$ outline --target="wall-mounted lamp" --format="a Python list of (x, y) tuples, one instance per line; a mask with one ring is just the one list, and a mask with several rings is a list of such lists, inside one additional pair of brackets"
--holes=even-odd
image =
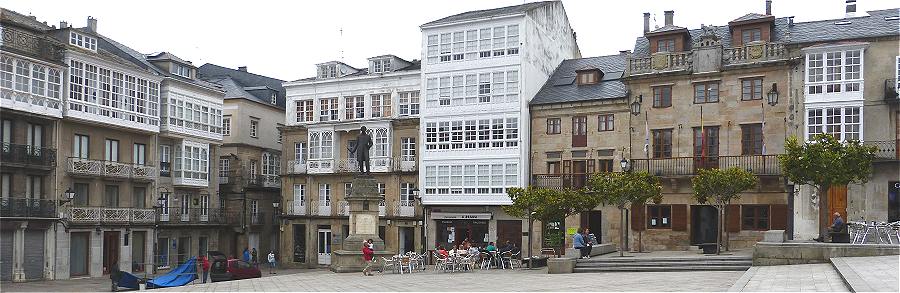
[(775, 106), (778, 102), (779, 92), (778, 94), (777, 87), (777, 83), (773, 83), (772, 86), (771, 90), (767, 93), (767, 100), (769, 105), (771, 106)]
[(76, 194), (71, 188), (68, 188), (63, 194), (59, 204), (61, 206), (72, 201), (75, 198)]

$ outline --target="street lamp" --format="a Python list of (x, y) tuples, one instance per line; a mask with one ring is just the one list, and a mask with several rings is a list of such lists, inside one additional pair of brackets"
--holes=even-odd
[(420, 194), (420, 190), (416, 187), (411, 191), (415, 200), (422, 206), (423, 210), (423, 218), (422, 225), (423, 223), (422, 234), (422, 243), (423, 253), (427, 252), (427, 214), (425, 206), (422, 202), (422, 198)]
[(631, 114), (637, 116), (640, 114), (641, 108), (641, 104), (642, 96), (640, 96), (633, 102), (632, 102), (630, 106)]
[(775, 106), (778, 102), (778, 98), (779, 94), (777, 90), (777, 84), (773, 82), (771, 90), (767, 93), (767, 100), (769, 105), (771, 106)]
[(63, 194), (63, 199), (60, 200), (59, 206), (61, 206), (72, 201), (75, 198), (76, 194), (77, 193), (73, 192), (71, 188), (68, 188)]
[(623, 157), (621, 161), (620, 160), (620, 165), (623, 172), (630, 171), (629, 168), (629, 161)]

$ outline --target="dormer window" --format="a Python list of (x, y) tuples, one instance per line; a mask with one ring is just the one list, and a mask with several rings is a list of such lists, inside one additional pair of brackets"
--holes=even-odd
[(577, 85), (586, 85), (597, 84), (599, 81), (600, 74), (599, 70), (586, 70), (582, 71), (577, 71)]
[(742, 34), (742, 43), (744, 44), (748, 44), (752, 42), (757, 42), (761, 41), (761, 32), (760, 28), (754, 28), (750, 29), (743, 29), (741, 30)]
[(277, 94), (272, 94), (271, 99), (271, 103), (273, 104), (277, 104)]
[(328, 65), (321, 65), (319, 68), (319, 78), (323, 79), (328, 78), (333, 78), (337, 77), (337, 65), (335, 64), (332, 64)]
[(97, 44), (97, 39), (95, 38), (80, 34), (73, 31), (74, 32), (70, 32), (70, 44), (76, 46), (89, 50), (96, 52)]
[(389, 59), (383, 59), (379, 60), (374, 60), (373, 63), (373, 73), (385, 73), (391, 71), (391, 60)]
[(191, 78), (191, 69), (187, 66), (180, 64), (173, 63), (171, 67), (171, 73), (175, 75), (181, 76), (187, 78)]
[(673, 39), (661, 39), (657, 41), (657, 52), (675, 52), (675, 40)]

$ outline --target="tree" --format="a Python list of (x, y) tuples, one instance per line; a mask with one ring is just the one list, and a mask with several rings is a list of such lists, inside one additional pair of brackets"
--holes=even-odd
[(698, 203), (704, 204), (713, 203), (718, 210), (720, 220), (718, 224), (716, 253), (719, 254), (722, 243), (722, 234), (724, 230), (726, 220), (724, 211), (725, 207), (732, 201), (740, 198), (740, 193), (749, 189), (757, 187), (758, 182), (758, 178), (748, 171), (735, 167), (725, 169), (700, 169), (697, 176), (692, 179), (692, 183), (694, 192), (692, 196)]
[(515, 217), (528, 219), (529, 231), (528, 248), (529, 260), (531, 256), (531, 243), (532, 227), (534, 220), (540, 220), (543, 224), (556, 219), (564, 218), (585, 211), (592, 209), (598, 205), (592, 198), (582, 192), (567, 189), (559, 190), (529, 186), (526, 188), (509, 188), (508, 195), (512, 201), (511, 205), (503, 206), (502, 209), (509, 215)]
[(595, 197), (595, 201), (605, 205), (615, 206), (620, 210), (621, 220), (620, 256), (624, 256), (626, 232), (627, 227), (625, 216), (625, 210), (628, 205), (633, 204), (642, 205), (650, 201), (657, 204), (662, 201), (661, 186), (659, 178), (646, 172), (622, 172), (618, 173), (601, 173), (593, 174), (589, 180), (587, 192)]
[(817, 134), (809, 142), (803, 143), (795, 135), (786, 139), (785, 154), (777, 156), (783, 172), (788, 179), (796, 184), (804, 184), (813, 186), (817, 191), (819, 214), (819, 239), (824, 240), (827, 233), (828, 221), (828, 189), (833, 186), (841, 186), (853, 183), (865, 183), (871, 175), (874, 154), (878, 149), (874, 146), (864, 146), (858, 141), (854, 140), (842, 142), (830, 134)]

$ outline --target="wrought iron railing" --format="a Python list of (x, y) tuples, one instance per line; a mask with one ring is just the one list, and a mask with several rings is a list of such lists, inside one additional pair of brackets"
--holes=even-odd
[(134, 164), (113, 161), (109, 161), (69, 157), (67, 163), (67, 172), (71, 174), (80, 175), (138, 179), (145, 180), (154, 180), (157, 176), (156, 168), (154, 166)]
[(189, 208), (185, 209), (178, 207), (170, 207), (165, 210), (167, 213), (160, 209), (160, 224), (180, 225), (187, 224), (227, 224), (224, 208)]
[(896, 160), (900, 159), (900, 143), (900, 139), (892, 141), (866, 141), (862, 144), (872, 146), (878, 147), (875, 153), (875, 160)]
[[(349, 173), (358, 172), (359, 168), (358, 162), (353, 158), (344, 158), (346, 159), (310, 160), (289, 160), (283, 171), (283, 174), (331, 173)], [(370, 162), (371, 172), (413, 172), (417, 171), (417, 166), (416, 161), (412, 158), (396, 157), (392, 158), (386, 157), (372, 158)]]
[(266, 188), (281, 188), (281, 183), (279, 175), (257, 175), (247, 180), (247, 184), (249, 187)]
[(30, 165), (42, 167), (54, 167), (56, 164), (56, 149), (43, 147), (38, 147), (26, 145), (3, 143), (0, 152), (0, 162), (10, 164), (17, 164)]
[(587, 183), (588, 174), (536, 174), (532, 176), (532, 185), (539, 187), (561, 190), (566, 189), (577, 190), (583, 188)]
[(720, 156), (698, 157), (681, 157), (665, 158), (643, 159), (634, 159), (632, 162), (633, 170), (640, 171), (645, 171), (653, 175), (666, 176), (696, 175), (698, 170), (708, 168), (717, 168), (722, 169), (736, 167), (746, 170), (756, 175), (781, 175), (781, 168), (776, 155), (745, 155), (743, 156)]
[(738, 47), (726, 48), (723, 49), (722, 60), (724, 64), (734, 64), (749, 63), (765, 61), (782, 60), (787, 58), (787, 51), (783, 43), (756, 43), (746, 44)]
[(69, 207), (68, 220), (77, 223), (107, 223), (130, 224), (153, 224), (156, 219), (156, 211), (152, 209), (134, 208), (91, 207)]
[(266, 223), (266, 217), (265, 219), (266, 214), (261, 212), (256, 212), (258, 213), (249, 213), (250, 220), (250, 224), (253, 225), (262, 225)]
[(171, 163), (167, 162), (160, 162), (160, 171), (159, 176), (164, 177), (170, 177), (171, 175)]
[(5, 197), (0, 199), (0, 217), (7, 218), (58, 218), (56, 200), (42, 199), (36, 199), (16, 197)]

